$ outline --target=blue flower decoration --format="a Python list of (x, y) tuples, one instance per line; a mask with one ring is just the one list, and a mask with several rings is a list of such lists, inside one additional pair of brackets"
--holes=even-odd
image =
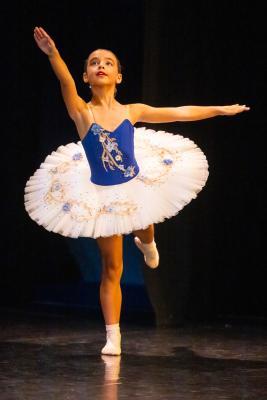
[(95, 135), (99, 134), (102, 130), (102, 128), (96, 124), (95, 123), (92, 127), (92, 131), (94, 135)]
[(108, 136), (110, 132), (105, 130), (99, 125), (95, 123), (94, 123), (92, 127), (92, 131), (94, 135), (98, 135), (102, 132), (105, 132)]
[(64, 204), (62, 208), (64, 212), (69, 212), (71, 209), (71, 204), (67, 202), (67, 203)]
[(107, 149), (110, 153), (113, 149), (114, 151), (115, 145), (116, 144), (109, 142), (106, 147), (107, 147)]
[(169, 165), (173, 163), (173, 160), (169, 159), (163, 159), (163, 163), (166, 163), (164, 164)]
[(124, 171), (124, 176), (126, 177), (130, 177), (129, 176), (131, 177), (134, 176), (135, 173), (134, 170), (135, 167), (133, 166), (128, 166), (125, 172)]
[(77, 153), (75, 153), (72, 158), (74, 161), (81, 160), (82, 158), (83, 157), (81, 152)]

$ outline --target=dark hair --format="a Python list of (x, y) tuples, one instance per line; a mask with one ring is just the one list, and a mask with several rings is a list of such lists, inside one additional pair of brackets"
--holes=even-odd
[[(116, 60), (117, 64), (118, 72), (121, 73), (122, 71), (122, 67), (120, 62), (118, 58), (111, 50), (105, 49), (96, 49), (99, 50), (104, 50), (109, 52), (113, 54)], [(87, 70), (88, 60), (92, 51), (86, 59), (84, 63), (84, 72), (88, 71)]]

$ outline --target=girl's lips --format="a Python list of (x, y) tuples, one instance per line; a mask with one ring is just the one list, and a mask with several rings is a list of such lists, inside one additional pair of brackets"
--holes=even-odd
[(95, 75), (100, 76), (108, 76), (106, 74), (102, 72), (99, 72)]

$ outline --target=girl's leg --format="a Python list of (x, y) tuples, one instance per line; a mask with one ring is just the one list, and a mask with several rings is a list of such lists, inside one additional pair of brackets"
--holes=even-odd
[(143, 243), (150, 243), (153, 241), (154, 237), (154, 224), (150, 224), (146, 229), (142, 230), (138, 230), (131, 232), (135, 235), (133, 236), (137, 236), (142, 242)]
[(113, 235), (115, 236), (97, 238), (97, 242), (101, 253), (102, 267), (100, 290), (100, 298), (101, 306), (106, 326), (107, 334), (107, 344), (102, 350), (102, 354), (113, 354), (119, 355), (121, 351), (120, 346), (120, 329), (119, 325), (121, 309), (122, 297), (120, 284), (123, 268), (123, 256), (122, 252), (123, 248), (122, 244), (123, 238), (121, 235)]
[(134, 240), (138, 248), (143, 252), (144, 256), (145, 263), (151, 268), (155, 268), (158, 267), (159, 263), (159, 256), (155, 241), (154, 240), (154, 224), (150, 224), (146, 229), (141, 230), (137, 230), (132, 232), (135, 236)]

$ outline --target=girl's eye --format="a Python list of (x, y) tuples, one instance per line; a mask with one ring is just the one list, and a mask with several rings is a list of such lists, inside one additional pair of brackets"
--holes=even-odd
[[(92, 61), (91, 61), (90, 65), (95, 65), (99, 64), (99, 61), (95, 60), (94, 60)], [(106, 65), (111, 65), (112, 67), (113, 63), (109, 61), (108, 61), (107, 60)]]

